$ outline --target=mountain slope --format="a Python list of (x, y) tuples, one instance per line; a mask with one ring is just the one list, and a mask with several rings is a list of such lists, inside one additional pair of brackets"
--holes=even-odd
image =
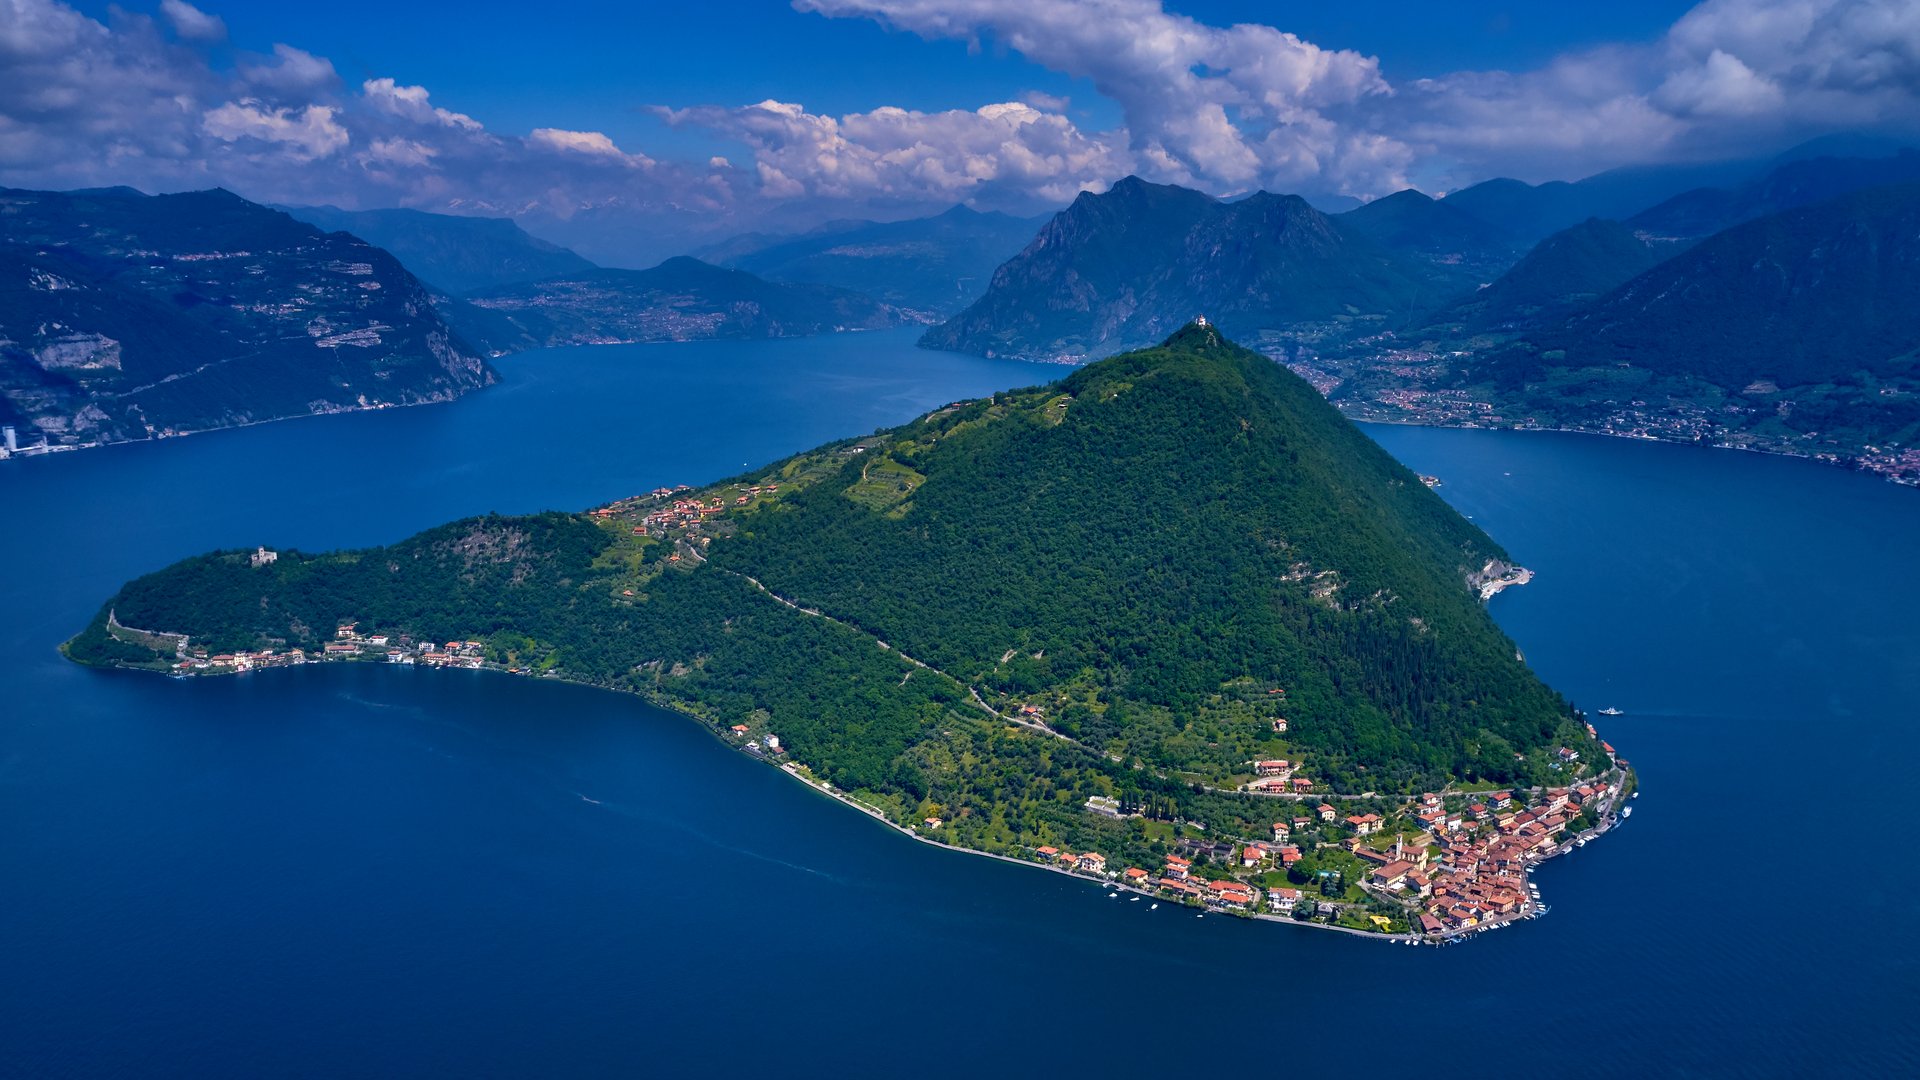
[(1862, 189), (1920, 180), (1920, 151), (1908, 149), (1887, 157), (1859, 158), (1822, 157), (1789, 161), (1748, 182), (1730, 187), (1697, 189), (1679, 195), (1629, 218), (1628, 225), (1653, 235), (1683, 239), (1699, 239), (1746, 221), (1829, 200)]
[(445, 400), (494, 381), (492, 370), (433, 312), (426, 289), (389, 254), (349, 236), (331, 235), (221, 190), (151, 197), (126, 189), (68, 193), (0, 191), (0, 421), (23, 429), (22, 444), (87, 445), (331, 411)]
[(1406, 189), (1335, 216), (1338, 224), (1390, 250), (1419, 255), (1435, 263), (1486, 280), (1512, 265), (1520, 250), (1500, 228), (1489, 224), (1446, 201), (1436, 200), (1414, 189)]
[(449, 320), (494, 353), (563, 345), (692, 340), (719, 338), (745, 339), (802, 336), (845, 330), (889, 328), (909, 322), (907, 314), (868, 296), (827, 286), (771, 283), (744, 271), (719, 268), (688, 257), (676, 257), (644, 271), (605, 269), (473, 292), (446, 307)]
[(1465, 284), (1461, 272), (1389, 250), (1293, 197), (1259, 193), (1235, 203), (1222, 203), (1200, 193), (1128, 177), (1100, 196), (1085, 192), (1047, 224), (1029, 246), (997, 271), (985, 297), (921, 339), (929, 347), (1017, 358), (1078, 360), (1093, 352), (1158, 340), (1200, 312), (1237, 337), (1339, 333), (1432, 306)]
[(393, 254), (409, 271), (436, 289), (453, 294), (593, 270), (595, 265), (571, 251), (529, 235), (510, 219), (456, 216), (405, 209), (347, 211), (330, 206), (281, 208), (293, 217), (327, 231), (348, 232)]
[(1442, 201), (1498, 229), (1524, 250), (1551, 235), (1594, 217), (1622, 221), (1677, 195), (1703, 187), (1738, 185), (1766, 167), (1762, 162), (1736, 161), (1699, 165), (1638, 166), (1615, 169), (1572, 182), (1554, 181), (1534, 185), (1510, 178), (1495, 178), (1448, 194)]
[(712, 261), (778, 282), (827, 285), (861, 292), (906, 309), (950, 315), (981, 295), (995, 268), (1025, 246), (1045, 219), (977, 212), (959, 205), (937, 216), (887, 223), (843, 223), (796, 238), (741, 238), (720, 247)]
[(1532, 339), (1544, 349), (1566, 349), (1568, 362), (1603, 364), (1625, 363), (1655, 371), (1693, 373), (1723, 387), (1738, 388), (1760, 377), (1791, 387), (1829, 381), (1859, 372), (1885, 377), (1909, 373), (1920, 334), (1920, 183), (1869, 190), (1816, 206), (1779, 214), (1730, 229), (1623, 285)]
[(1143, 820), (1088, 812), (1086, 799), (1110, 796), (1152, 818), (1207, 821), (1211, 836), (1269, 836), (1275, 803), (1236, 792), (1256, 759), (1289, 757), (1320, 791), (1419, 792), (1456, 778), (1502, 783), (1565, 778), (1547, 760), (1558, 745), (1600, 754), (1569, 708), (1525, 668), (1468, 583), (1502, 552), (1290, 373), (1196, 325), (1157, 348), (1092, 364), (1059, 384), (947, 407), (899, 428), (828, 446), (695, 492), (642, 495), (584, 515), (472, 519), (384, 548), (316, 557), (289, 552), (258, 568), (242, 552), (200, 556), (127, 585), (67, 650), (83, 662), (170, 666), (177, 656), (154, 632), (189, 634), (185, 652), (295, 644), (315, 649), (346, 622), (394, 640), (472, 640), (497, 661), (647, 694), (726, 730), (736, 724), (898, 824), (939, 816), (946, 842), (1002, 852), (1049, 842), (1096, 845), (1116, 861), (1157, 857)]
[(1652, 243), (1618, 222), (1595, 218), (1548, 237), (1491, 284), (1438, 313), (1429, 324), (1457, 323), (1469, 334), (1536, 326), (1565, 315), (1654, 266), (1671, 252), (1671, 246)]
[(1912, 445), (1920, 435), (1920, 212), (1920, 183), (1873, 189), (1736, 226), (1647, 271), (1584, 308), (1490, 358), (1477, 377), (1543, 416), (1579, 420), (1623, 409), (1629, 400), (1696, 409), (1737, 434), (1787, 440), (1807, 452), (1859, 455), (1866, 446)]

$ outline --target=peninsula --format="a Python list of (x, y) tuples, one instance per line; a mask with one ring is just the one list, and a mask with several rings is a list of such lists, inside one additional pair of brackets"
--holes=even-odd
[(660, 488), (585, 512), (469, 518), (382, 548), (322, 554), (257, 549), (200, 555), (127, 584), (64, 649), (76, 661), (193, 676), (324, 661), (486, 668), (626, 690), (694, 717), (743, 751), (924, 841), (1047, 866), (1205, 912), (1283, 919), (1410, 941), (1440, 941), (1540, 913), (1529, 868), (1611, 826), (1635, 779), (1582, 714), (1533, 675), (1485, 611), (1481, 597), (1526, 578), (1507, 553), (1328, 405), (1305, 381), (1196, 320), (1159, 346), (1093, 363), (1052, 384), (949, 405), (900, 427), (828, 445), (705, 487)]

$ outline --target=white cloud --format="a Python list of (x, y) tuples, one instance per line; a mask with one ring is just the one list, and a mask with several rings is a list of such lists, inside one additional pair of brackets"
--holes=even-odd
[(1124, 110), (1124, 140), (1140, 167), (1155, 177), (1230, 192), (1255, 184), (1381, 195), (1410, 177), (1438, 185), (1502, 174), (1571, 177), (1625, 163), (1750, 151), (1843, 126), (1920, 135), (1920, 4), (1909, 0), (1705, 0), (1652, 44), (1606, 46), (1560, 56), (1527, 72), (1467, 71), (1394, 85), (1372, 57), (1320, 47), (1266, 25), (1213, 27), (1165, 10), (1159, 0), (793, 0), (796, 8), (835, 17), (862, 17), (933, 40), (993, 41), (1050, 70), (1089, 81)]
[(401, 86), (392, 77), (366, 80), (362, 86), (362, 93), (367, 102), (388, 114), (423, 124), (432, 124), (471, 131), (480, 131), (483, 125), (469, 116), (434, 106), (430, 103), (428, 90), (421, 86)]
[(1777, 84), (1758, 74), (1737, 57), (1715, 47), (1701, 64), (1676, 71), (1665, 79), (1653, 98), (1669, 111), (1682, 116), (1743, 116), (1778, 109), (1786, 97)]
[(609, 136), (597, 131), (575, 131), (551, 128), (537, 128), (530, 133), (529, 140), (533, 144), (561, 151), (613, 159), (636, 166), (652, 163), (643, 155), (629, 155), (619, 149)]
[(703, 107), (659, 112), (671, 124), (700, 126), (740, 141), (753, 150), (764, 195), (778, 199), (885, 200), (953, 202), (994, 194), (1059, 203), (1087, 187), (1101, 187), (1126, 171), (1130, 161), (1108, 141), (1087, 136), (1065, 118), (1016, 102), (932, 113), (889, 107), (838, 117), (810, 113), (800, 104), (770, 100), (739, 108)]
[(1063, 113), (1067, 112), (1071, 105), (1071, 98), (1051, 94), (1037, 90), (1027, 90), (1020, 95), (1020, 101), (1044, 112)]
[(333, 87), (340, 81), (331, 61), (283, 43), (273, 45), (273, 63), (244, 59), (239, 65), (240, 74), (251, 85), (259, 89), (296, 95), (310, 94), (319, 90)]
[(1048, 69), (1086, 80), (1124, 111), (1126, 146), (1165, 178), (1223, 188), (1297, 184), (1318, 179), (1324, 161), (1347, 161), (1370, 182), (1395, 183), (1408, 157), (1376, 134), (1335, 123), (1333, 114), (1390, 91), (1375, 59), (1347, 50), (1328, 50), (1272, 27), (1252, 24), (1216, 28), (1165, 10), (1158, 0), (1090, 0), (1038, 3), (1028, 0), (793, 0), (796, 8), (835, 17), (863, 17), (928, 38), (977, 42), (987, 36)]
[(226, 103), (208, 111), (203, 118), (203, 128), (213, 137), (229, 143), (250, 139), (284, 146), (293, 162), (304, 163), (333, 154), (350, 143), (349, 132), (334, 120), (336, 110), (327, 106), (309, 105), (302, 109), (268, 108), (255, 100)]
[(173, 26), (176, 32), (181, 38), (192, 41), (221, 42), (227, 38), (227, 27), (222, 19), (204, 12), (184, 0), (162, 0), (160, 7), (163, 14)]
[(418, 141), (401, 138), (375, 138), (361, 159), (364, 164), (421, 168), (430, 167), (438, 152), (432, 147)]
[(907, 216), (959, 201), (1031, 212), (1133, 172), (1226, 195), (1255, 188), (1381, 195), (1411, 180), (1437, 191), (1494, 175), (1569, 178), (1632, 162), (1750, 153), (1837, 128), (1920, 136), (1920, 3), (1913, 0), (1705, 0), (1654, 41), (1573, 51), (1525, 71), (1467, 71), (1395, 83), (1372, 57), (1313, 44), (1271, 26), (1210, 26), (1146, 0), (800, 0), (801, 10), (878, 21), (925, 38), (1005, 49), (1109, 99), (1121, 118), (1109, 131), (1084, 128), (1066, 99), (1030, 90), (1016, 101), (917, 111), (879, 99), (836, 115), (811, 111), (789, 99), (657, 109), (669, 124), (700, 126), (741, 147), (687, 161), (658, 161), (602, 131), (579, 130), (562, 114), (523, 136), (489, 131), (477, 118), (434, 103), (427, 88), (382, 76), (344, 87), (332, 61), (283, 42), (264, 54), (233, 50), (217, 17), (181, 1), (93, 20), (62, 0), (0, 0), (0, 184), (59, 187), (122, 183), (163, 191), (220, 184), (261, 200), (503, 213), (575, 230), (561, 239), (656, 253), (695, 232), (803, 225), (828, 216)]

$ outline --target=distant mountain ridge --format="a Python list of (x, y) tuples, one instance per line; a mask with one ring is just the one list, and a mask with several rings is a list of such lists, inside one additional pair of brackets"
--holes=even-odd
[(330, 234), (222, 190), (155, 196), (123, 188), (66, 193), (0, 189), (0, 423), (16, 426), (23, 445), (80, 446), (216, 428), (299, 415), (446, 400), (495, 381), (493, 370), (434, 311), (427, 289), (388, 253), (350, 236)]
[(1222, 202), (1196, 191), (1127, 177), (1102, 194), (1084, 193), (1049, 221), (1026, 248), (996, 271), (986, 296), (921, 339), (929, 347), (1024, 359), (1075, 360), (1160, 339), (1203, 312), (1232, 337), (1257, 341), (1267, 332), (1287, 333), (1406, 318), (1467, 286), (1472, 272), (1428, 257), (1389, 249), (1375, 241), (1368, 226), (1390, 232), (1390, 223), (1364, 218), (1357, 226), (1323, 214), (1298, 197), (1261, 192), (1235, 202)]
[(1761, 378), (1789, 387), (1831, 382), (1860, 373), (1881, 378), (1913, 375), (1920, 326), (1920, 183), (1874, 188), (1735, 226), (1652, 268), (1528, 340), (1544, 351), (1563, 353), (1566, 365), (1622, 363), (1662, 373), (1688, 373), (1731, 390)]
[(747, 234), (695, 254), (719, 265), (745, 270), (776, 282), (827, 285), (862, 292), (897, 307), (943, 315), (958, 311), (983, 293), (995, 268), (1026, 245), (1045, 218), (1020, 218), (957, 206), (939, 215), (894, 222), (832, 222), (798, 236), (774, 237)]
[(597, 269), (596, 265), (570, 250), (532, 236), (511, 219), (438, 214), (409, 209), (343, 210), (330, 205), (280, 208), (292, 216), (327, 231), (348, 232), (393, 254), (410, 272), (434, 288), (453, 294)]
[(1743, 184), (1729, 187), (1702, 188), (1683, 193), (1628, 218), (1627, 224), (1651, 234), (1682, 239), (1698, 239), (1757, 218), (1829, 200), (1854, 191), (1891, 184), (1920, 181), (1920, 151), (1905, 149), (1891, 156), (1870, 158), (1799, 158), (1787, 162)]
[(682, 255), (645, 270), (594, 269), (590, 271), (472, 292), (445, 306), (448, 318), (492, 353), (567, 345), (806, 336), (843, 330), (883, 329), (911, 323), (912, 315), (862, 294), (827, 286), (772, 283), (744, 271), (722, 268)]
[(1435, 199), (1413, 189), (1406, 189), (1334, 216), (1337, 222), (1388, 249), (1422, 257), (1453, 273), (1489, 278), (1511, 265), (1523, 250), (1504, 231), (1446, 201)]
[(1674, 251), (1673, 247), (1649, 240), (1622, 223), (1594, 218), (1546, 238), (1492, 283), (1439, 311), (1428, 325), (1455, 322), (1467, 333), (1522, 329), (1570, 312), (1656, 265)]

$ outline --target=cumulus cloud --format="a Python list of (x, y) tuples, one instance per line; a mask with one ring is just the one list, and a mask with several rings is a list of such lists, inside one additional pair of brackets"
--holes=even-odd
[(243, 79), (255, 88), (263, 91), (294, 95), (309, 94), (335, 86), (340, 79), (330, 61), (284, 43), (278, 43), (273, 46), (271, 63), (264, 59), (245, 59), (240, 62), (239, 71)]
[(1216, 28), (1165, 10), (1159, 0), (1081, 0), (1077, 3), (1035, 3), (1030, 0), (793, 0), (796, 8), (833, 17), (863, 17), (928, 38), (976, 42), (988, 36), (1043, 67), (1089, 81), (1124, 111), (1126, 149), (1167, 179), (1231, 188), (1296, 184), (1318, 178), (1327, 162), (1337, 161), (1374, 183), (1396, 183), (1411, 155), (1394, 141), (1338, 122), (1338, 114), (1373, 96), (1391, 93), (1375, 59), (1353, 51), (1325, 49), (1271, 26), (1247, 24)]
[(873, 198), (954, 202), (996, 192), (1063, 202), (1084, 188), (1102, 186), (1125, 170), (1128, 163), (1106, 140), (1086, 135), (1065, 118), (1022, 103), (991, 104), (977, 109), (929, 113), (892, 107), (838, 117), (814, 114), (798, 104), (770, 100), (739, 108), (705, 107), (659, 111), (670, 124), (700, 126), (745, 143), (754, 153), (763, 194), (778, 199), (809, 197), (837, 200)]
[(1020, 101), (1042, 111), (1057, 113), (1065, 113), (1071, 105), (1071, 100), (1067, 97), (1050, 94), (1039, 90), (1027, 90), (1019, 96)]
[(469, 116), (434, 106), (430, 103), (428, 90), (421, 86), (401, 86), (392, 77), (366, 80), (362, 87), (363, 98), (373, 107), (388, 114), (420, 124), (435, 125), (472, 131), (479, 131), (483, 126)]
[(336, 110), (327, 106), (309, 105), (302, 109), (268, 108), (253, 100), (226, 103), (205, 113), (202, 124), (208, 134), (228, 143), (249, 139), (284, 146), (292, 162), (305, 163), (329, 155), (345, 147), (351, 141), (348, 131), (335, 121)]
[(1462, 178), (1516, 172), (1545, 176), (1575, 176), (1621, 164), (1678, 159), (1703, 159), (1749, 152), (1832, 130), (1855, 128), (1909, 137), (1920, 133), (1920, 6), (1904, 0), (1708, 0), (1689, 11), (1655, 42), (1631, 46), (1608, 46), (1563, 56), (1535, 71), (1464, 73), (1409, 84), (1377, 121), (1401, 133), (1425, 153), (1452, 159)]
[(1920, 4), (1909, 0), (1704, 0), (1654, 40), (1573, 51), (1523, 71), (1467, 71), (1396, 83), (1374, 58), (1261, 25), (1212, 26), (1144, 0), (793, 0), (803, 13), (870, 20), (931, 40), (993, 46), (1088, 86), (1118, 107), (1119, 122), (1103, 131), (1076, 124), (1066, 99), (1031, 90), (1016, 100), (915, 111), (881, 99), (832, 115), (787, 97), (752, 104), (675, 102), (654, 110), (669, 125), (699, 127), (741, 148), (692, 161), (655, 160), (623, 134), (579, 129), (561, 115), (525, 134), (499, 131), (433, 100), (428, 88), (381, 76), (345, 86), (331, 61), (284, 42), (264, 54), (232, 49), (223, 21), (183, 0), (161, 0), (150, 15), (118, 9), (103, 23), (60, 0), (0, 0), (0, 184), (59, 187), (123, 183), (164, 191), (221, 184), (262, 200), (510, 214), (615, 259), (611, 247), (662, 255), (694, 233), (804, 225), (828, 216), (921, 214), (958, 201), (1032, 212), (1132, 172), (1228, 195), (1256, 188), (1380, 196), (1412, 181), (1435, 191), (1495, 175), (1568, 178), (1631, 162), (1748, 153), (1832, 129), (1920, 135)]
[(551, 128), (536, 128), (529, 134), (529, 141), (533, 144), (560, 151), (581, 154), (615, 160), (634, 166), (644, 166), (652, 163), (643, 155), (631, 155), (624, 152), (605, 133), (594, 131), (575, 131)]
[(225, 41), (227, 35), (227, 29), (222, 19), (204, 12), (183, 0), (162, 0), (161, 11), (181, 38), (192, 41), (215, 42)]
[(1846, 125), (1920, 134), (1920, 5), (1907, 0), (1705, 0), (1656, 41), (1571, 52), (1527, 72), (1464, 71), (1438, 78), (1393, 84), (1374, 59), (1349, 51), (1325, 49), (1267, 25), (1212, 27), (1166, 10), (1159, 0), (1099, 0), (1046, 4), (1022, 0), (794, 0), (795, 8), (832, 17), (868, 19), (930, 39), (996, 42), (1049, 69), (1086, 80), (1124, 110), (1126, 149), (1153, 177), (1228, 192), (1256, 184), (1380, 195), (1410, 178), (1437, 184), (1507, 173), (1565, 177), (1634, 162), (1745, 151)]

